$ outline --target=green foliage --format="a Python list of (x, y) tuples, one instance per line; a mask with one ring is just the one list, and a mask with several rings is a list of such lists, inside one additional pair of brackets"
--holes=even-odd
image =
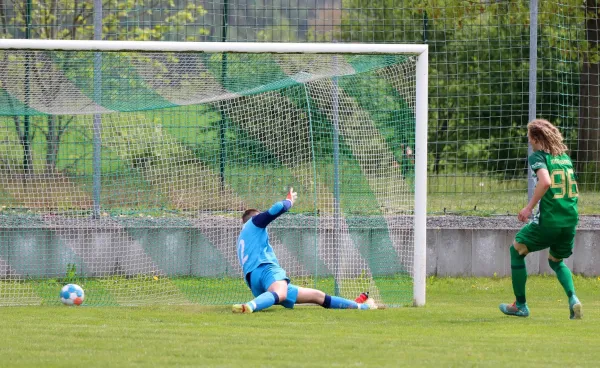
[[(207, 13), (203, 6), (198, 4), (193, 0), (174, 1), (170, 0), (102, 0), (104, 16), (102, 20), (103, 30), (103, 39), (122, 40), (175, 40), (186, 41), (195, 40), (200, 35), (205, 35), (208, 31), (202, 27), (183, 27), (195, 22)], [(93, 23), (93, 1), (89, 0), (82, 1), (72, 0), (31, 0), (31, 12), (30, 24), (31, 38), (40, 39), (81, 39), (86, 40), (93, 39), (94, 28)], [(27, 25), (25, 1), (8, 0), (8, 9), (13, 4), (13, 10), (0, 17), (0, 38), (24, 38), (25, 29)], [(130, 19), (132, 15), (139, 16), (140, 12), (149, 21), (132, 23)]]
[[(440, 197), (447, 193), (468, 193), (483, 189), (476, 184), (462, 185), (445, 178), (480, 173), (495, 184), (483, 188), (502, 187), (503, 183), (524, 178), (526, 149), (525, 125), (528, 118), (529, 2), (525, 0), (481, 2), (450, 0), (435, 1), (395, 0), (344, 0), (342, 9), (322, 19), (309, 8), (288, 9), (282, 2), (246, 4), (243, 16), (238, 9), (232, 9), (231, 20), (254, 19), (258, 23), (245, 35), (241, 23), (230, 25), (229, 39), (288, 42), (323, 41), (400, 43), (428, 42), (430, 49), (430, 95), (429, 168), (434, 182), (445, 180), (431, 198), (437, 199), (434, 211), (441, 211)], [(234, 171), (249, 162), (272, 166), (257, 174), (258, 180), (281, 167), (281, 159), (260, 140), (247, 122), (242, 124), (224, 111), (223, 104), (186, 109), (179, 108), (153, 113), (138, 113), (149, 123), (120, 142), (135, 147), (122, 155), (111, 147), (103, 151), (103, 171), (108, 174), (104, 181), (118, 180), (119, 175), (131, 175), (130, 186), (147, 185), (139, 176), (147, 164), (182, 156), (157, 144), (159, 138), (170, 139), (188, 162), (200, 161), (216, 172), (220, 167), (220, 156), (238, 160), (225, 171)], [(561, 126), (570, 149), (577, 151), (581, 63), (598, 63), (598, 46), (586, 38), (584, 23), (598, 18), (593, 3), (566, 1), (539, 1), (538, 115), (546, 117)], [(198, 40), (207, 35), (210, 15), (197, 1), (104, 0), (104, 39), (153, 40)], [(71, 175), (90, 175), (90, 128), (68, 117), (53, 120), (43, 116), (31, 119), (33, 164), (36, 169), (59, 170)], [(399, 161), (405, 145), (413, 140), (412, 131), (385, 122), (412, 119), (393, 90), (384, 80), (364, 80), (353, 86), (341, 77), (338, 84), (367, 113)], [(32, 0), (31, 32), (33, 38), (91, 39), (93, 34), (92, 1), (57, 0)], [(252, 90), (258, 75), (269, 76), (264, 90), (275, 91), (284, 76), (277, 64), (265, 57), (258, 66), (251, 67), (241, 55), (197, 57), (209, 67), (208, 74), (230, 90), (244, 93)], [(154, 106), (170, 106), (155, 89), (140, 78), (123, 78), (136, 74), (137, 70), (122, 68), (106, 71), (102, 83), (113, 91), (103, 95), (103, 103), (117, 110), (145, 103)], [(303, 117), (310, 116), (318, 127), (312, 137), (316, 156), (327, 165), (331, 164), (333, 128), (326, 114), (314, 108), (316, 102), (292, 86), (274, 93), (286, 98)], [(92, 60), (74, 67), (71, 61), (81, 58), (76, 54), (57, 53), (51, 62), (93, 100)], [(3, 8), (7, 10), (0, 18), (0, 37), (25, 37), (25, 2), (8, 0)], [(18, 134), (4, 130), (0, 133), (6, 143), (2, 146), (0, 166), (13, 171), (23, 163)], [(162, 72), (156, 74), (156, 82), (184, 87), (187, 74), (176, 79), (161, 60), (139, 60)], [(597, 165), (591, 163), (579, 176), (583, 189), (596, 190)], [(480, 206), (482, 198), (469, 197), (452, 203), (456, 210)], [(522, 190), (511, 187), (502, 199), (510, 198), (511, 208), (521, 200)], [(277, 122), (277, 105), (261, 116), (261, 123)], [(48, 83), (41, 86), (49, 99), (56, 94), (58, 84)], [(43, 73), (50, 65), (37, 60), (32, 66), (34, 73)], [(351, 159), (352, 153), (342, 138), (342, 159)], [(503, 207), (500, 198), (483, 197), (494, 208)], [(144, 90), (144, 94), (137, 97), (127, 92), (131, 89)], [(219, 39), (219, 26), (214, 24), (212, 38)], [(9, 127), (21, 123), (22, 117), (14, 121), (6, 120)], [(109, 55), (105, 58), (119, 65), (118, 57)], [(9, 74), (23, 73), (23, 68), (14, 68)], [(152, 138), (151, 133), (158, 127), (163, 130)], [(316, 21), (301, 24), (300, 19)], [(268, 8), (271, 16), (263, 16)]]
[[(209, 32), (204, 28), (199, 26), (189, 27), (208, 12), (193, 0), (174, 1), (170, 0), (103, 0), (103, 8), (108, 10), (103, 13), (101, 38), (108, 40), (170, 40), (193, 41)], [(27, 2), (23, 1), (8, 0), (8, 4), (2, 4), (2, 13), (0, 13), (0, 38), (25, 38), (28, 32), (30, 38), (41, 39), (79, 39), (88, 40), (94, 38), (93, 11), (93, 1), (59, 0), (31, 0), (30, 5), (31, 13), (27, 16)], [(135, 96), (127, 92), (133, 87), (143, 88), (143, 82), (138, 78), (123, 78), (121, 68), (105, 69), (102, 84), (109, 92), (102, 95), (104, 105), (119, 110), (127, 110), (127, 105), (133, 102), (151, 104), (167, 107), (172, 105), (149, 88), (143, 96)], [(46, 141), (45, 170), (51, 172), (56, 168), (62, 140), (69, 127), (69, 116), (62, 120), (49, 117), (44, 124), (33, 126), (32, 132), (29, 136), (19, 129), (20, 118), (15, 116), (15, 127), (21, 139), (24, 164), (23, 169), (28, 172), (32, 172), (34, 164), (29, 143), (34, 139), (36, 130), (42, 133)], [(41, 54), (35, 54), (33, 62), (28, 61), (30, 75), (42, 74), (47, 75), (49, 71), (55, 68), (61, 69), (91, 100), (96, 100), (93, 87), (93, 60), (89, 59), (89, 63), (78, 64), (78, 53), (64, 53), (56, 52), (52, 61), (37, 59)], [(42, 90), (45, 97), (51, 99), (58, 94), (61, 84), (50, 82), (34, 86)], [(132, 25), (129, 20), (130, 13), (143, 12), (150, 22), (138, 22)], [(24, 73), (23, 63), (12, 63), (19, 67), (10, 74)], [(125, 71), (133, 75), (135, 71)], [(105, 54), (105, 58), (113, 57)], [(80, 84), (85, 80), (88, 84)], [(132, 98), (136, 101), (127, 101)]]
[[(368, 34), (370, 42), (382, 42), (428, 43), (430, 48), (429, 87), (429, 135), (430, 169), (437, 173), (457, 171), (499, 171), (507, 178), (522, 176), (526, 169), (526, 125), (528, 121), (529, 71), (529, 2), (524, 0), (486, 3), (451, 0), (441, 1), (384, 1), (345, 0), (344, 5), (350, 11), (343, 13), (341, 38), (347, 42), (363, 41)], [(568, 132), (577, 125), (578, 87), (577, 75), (580, 67), (565, 50), (582, 50), (584, 38), (571, 35), (580, 27), (583, 14), (581, 7), (565, 6), (558, 12), (551, 12), (554, 2), (541, 2), (539, 24), (560, 26), (542, 26), (539, 30), (541, 44), (538, 65), (538, 113), (549, 118)], [(555, 78), (558, 70), (560, 78)]]
[(257, 41), (262, 42), (298, 42), (298, 30), (290, 25), (290, 21), (285, 18), (277, 18), (273, 21), (278, 22), (275, 25), (261, 29), (257, 34)]
[(590, 162), (584, 165), (577, 176), (577, 181), (579, 190), (588, 191), (593, 191), (595, 192), (600, 191), (600, 173), (598, 170), (598, 164)]

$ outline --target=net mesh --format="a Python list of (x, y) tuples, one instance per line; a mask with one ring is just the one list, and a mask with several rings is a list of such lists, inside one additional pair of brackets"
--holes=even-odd
[[(239, 233), (241, 212), (247, 208), (267, 209), (292, 187), (300, 194), (292, 210), (269, 226), (271, 244), (293, 283), (352, 299), (367, 290), (382, 304), (397, 305), (412, 303), (412, 290), (415, 72), (416, 55), (231, 54), (118, 52), (106, 53), (55, 51), (4, 51), (0, 51), (0, 194), (3, 204), (0, 213), (0, 305), (59, 304), (58, 292), (64, 283), (73, 282), (85, 288), (87, 305), (224, 304), (247, 301), (253, 297), (242, 280), (235, 244)], [(94, 165), (94, 150), (100, 148), (98, 159)]]
[[(526, 126), (529, 119), (530, 76), (536, 75), (536, 116), (548, 119), (560, 128), (575, 165), (582, 198), (579, 204), (580, 214), (595, 215), (600, 214), (600, 145), (600, 110), (598, 106), (599, 70), (597, 4), (591, 1), (551, 0), (498, 1), (296, 0), (260, 1), (234, 0), (136, 0), (133, 8), (127, 1), (103, 0), (102, 30), (97, 36), (105, 40), (150, 40), (181, 41), (393, 43), (398, 44), (425, 43), (429, 45), (429, 125), (428, 214), (501, 215), (515, 215), (528, 203)], [(26, 15), (26, 1), (6, 0), (0, 6), (0, 38), (26, 38), (28, 31), (33, 39), (70, 39), (89, 40), (94, 38), (94, 8), (92, 0), (72, 1), (36, 0), (29, 19)], [(535, 70), (530, 70), (530, 49), (537, 46)], [(533, 46), (530, 37), (532, 23), (537, 25), (538, 42)], [(537, 10), (537, 19), (529, 19), (534, 6)]]

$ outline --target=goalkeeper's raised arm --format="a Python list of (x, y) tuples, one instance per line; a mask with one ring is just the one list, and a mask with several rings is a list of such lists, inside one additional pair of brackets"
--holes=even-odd
[(292, 207), (294, 203), (297, 198), (297, 193), (293, 191), (293, 188), (290, 188), (285, 200), (280, 201), (275, 203), (269, 210), (264, 212), (260, 212), (255, 209), (250, 209), (245, 211), (242, 217), (242, 221), (244, 224), (251, 218), (254, 225), (260, 228), (265, 228), (274, 220), (281, 215), (286, 212)]
[(269, 242), (269, 236), (266, 228), (269, 224), (291, 208), (298, 195), (296, 194), (291, 187), (288, 193), (286, 199), (275, 203), (268, 211), (260, 212), (256, 209), (249, 209), (244, 212), (242, 216), (243, 225), (237, 243), (237, 251), (239, 260), (245, 277), (262, 264), (270, 263), (278, 265), (278, 261), (274, 252)]

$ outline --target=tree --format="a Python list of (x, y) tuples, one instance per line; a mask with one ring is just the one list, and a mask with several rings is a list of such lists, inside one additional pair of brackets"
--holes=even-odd
[[(103, 22), (103, 39), (126, 40), (195, 40), (207, 32), (204, 28), (196, 26), (187, 26), (207, 13), (203, 7), (192, 0), (124, 0), (103, 0), (104, 15)], [(0, 0), (0, 38), (24, 38), (27, 32), (33, 39), (93, 39), (93, 0), (31, 0), (30, 5), (31, 13), (29, 23), (26, 19), (27, 1)], [(35, 126), (43, 133), (46, 143), (46, 159), (45, 170), (49, 172), (55, 170), (61, 138), (68, 128), (73, 117), (47, 115), (44, 126)], [(33, 173), (33, 154), (31, 150), (33, 135), (28, 133), (28, 127), (23, 121), (30, 119), (19, 116), (13, 116), (14, 124), (23, 149), (24, 161), (24, 172)], [(53, 61), (36, 62), (32, 60), (25, 63), (29, 68), (26, 76), (33, 84), (36, 75), (47, 73), (47, 69), (52, 67)], [(41, 90), (42, 98), (53, 99), (57, 94), (55, 90), (60, 83), (48, 83), (42, 86), (35, 86)], [(138, 22), (132, 26), (130, 12), (138, 14)], [(28, 53), (29, 57), (36, 59), (42, 53)], [(48, 80), (48, 73), (43, 76)]]
[(587, 0), (585, 3), (585, 32), (588, 49), (593, 52), (586, 53), (583, 57), (583, 65), (581, 74), (580, 91), (580, 118), (577, 157), (579, 164), (579, 172), (587, 171), (585, 166), (592, 164), (591, 170), (594, 171), (593, 166), (600, 162), (600, 107), (598, 103), (598, 97), (600, 94), (600, 59), (598, 56), (598, 52), (600, 44), (600, 21), (599, 23), (600, 9), (597, 0)]
[[(430, 129), (429, 136), (433, 172), (469, 171), (475, 169), (503, 173), (505, 177), (522, 176), (525, 171), (525, 128), (528, 118), (529, 34), (529, 1), (493, 2), (466, 2), (455, 0), (436, 1), (390, 0), (371, 1), (363, 0), (345, 0), (344, 8), (356, 10), (346, 12), (342, 21), (341, 36), (345, 42), (357, 41), (406, 43), (427, 42), (430, 47)], [(538, 66), (539, 84), (544, 88), (538, 96), (538, 102), (543, 108), (543, 115), (561, 117), (557, 122), (567, 125), (564, 104), (557, 101), (561, 92), (569, 97), (576, 93), (577, 84), (566, 85), (548, 72), (576, 73), (577, 67), (575, 63), (562, 62), (561, 52), (565, 49), (549, 47), (544, 50)], [(539, 27), (540, 38), (546, 45), (564, 38), (562, 27)], [(544, 7), (539, 19), (546, 24), (556, 24), (560, 16)]]

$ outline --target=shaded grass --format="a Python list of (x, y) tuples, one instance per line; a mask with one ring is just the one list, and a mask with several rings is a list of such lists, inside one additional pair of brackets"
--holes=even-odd
[(487, 366), (492, 367), (512, 365), (536, 367), (561, 366), (596, 366), (600, 353), (597, 347), (597, 333), (600, 323), (599, 279), (576, 277), (575, 282), (585, 313), (583, 321), (570, 321), (564, 293), (554, 277), (536, 276), (528, 280), (528, 298), (532, 315), (526, 319), (504, 316), (497, 309), (497, 303), (513, 301), (509, 278), (428, 278), (428, 302), (424, 308), (402, 308), (363, 312), (359, 311), (327, 310), (317, 307), (298, 307), (295, 311), (277, 307), (251, 315), (232, 315), (229, 306), (134, 307), (77, 308), (59, 307), (14, 307), (0, 308), (3, 342), (0, 346), (0, 366), (13, 367), (38, 366), (138, 367), (145, 366), (199, 366), (208, 367), (245, 366), (318, 367), (356, 366), (373, 367), (428, 366)]

